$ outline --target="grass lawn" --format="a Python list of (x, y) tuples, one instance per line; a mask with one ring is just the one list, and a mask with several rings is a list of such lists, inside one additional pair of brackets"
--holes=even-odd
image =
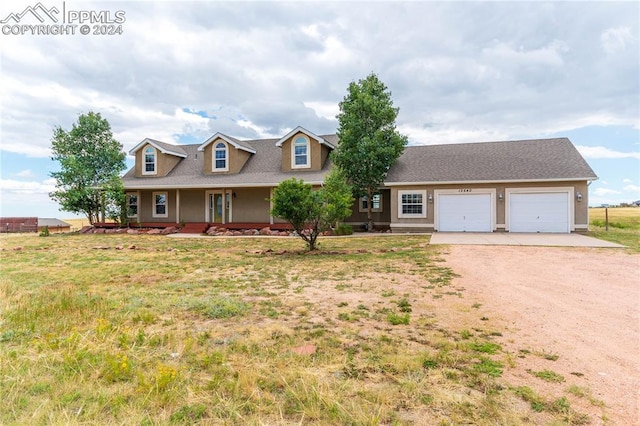
[[(320, 253), (302, 253), (303, 242), (296, 239), (183, 239), (137, 235), (56, 235), (45, 238), (32, 236), (1, 236), (0, 315), (0, 397), (3, 401), (0, 424), (455, 424), (581, 424), (587, 420), (569, 407), (566, 397), (546, 400), (537, 389), (510, 386), (501, 379), (503, 371), (512, 367), (517, 354), (506, 353), (495, 339), (503, 334), (478, 314), (478, 307), (450, 283), (454, 273), (443, 265), (437, 249), (428, 245), (428, 236), (322, 239)], [(453, 329), (440, 327), (433, 306), (450, 302), (453, 316), (466, 312), (477, 317), (476, 323)]]
[(608, 208), (609, 229), (606, 230), (605, 208), (589, 208), (590, 228), (589, 235), (598, 238), (618, 243), (627, 246), (631, 250), (635, 252), (640, 252), (640, 207), (621, 207), (617, 208)]

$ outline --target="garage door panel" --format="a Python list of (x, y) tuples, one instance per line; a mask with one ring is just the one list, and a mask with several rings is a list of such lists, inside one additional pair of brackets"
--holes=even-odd
[(556, 192), (554, 193), (516, 193), (510, 195), (509, 206), (509, 232), (542, 232), (565, 233), (570, 232), (569, 225), (569, 215), (568, 192)]
[(439, 226), (438, 230), (444, 232), (492, 232), (491, 199), (491, 194), (441, 194), (438, 198), (438, 210)]

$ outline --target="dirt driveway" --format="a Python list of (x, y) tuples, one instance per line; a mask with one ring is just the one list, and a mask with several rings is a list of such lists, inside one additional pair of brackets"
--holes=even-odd
[[(556, 398), (566, 396), (577, 410), (589, 414), (595, 424), (640, 425), (640, 256), (613, 249), (494, 246), (450, 246), (444, 250), (446, 263), (460, 276), (453, 281), (455, 287), (464, 287), (466, 296), (483, 304), (478, 312), (507, 331), (501, 337), (503, 348), (513, 354), (516, 367), (508, 370), (505, 380), (515, 386), (530, 386), (545, 396)], [(530, 373), (549, 369), (565, 378), (561, 383), (546, 382)], [(549, 359), (558, 354), (557, 360)], [(572, 385), (573, 391), (566, 392)]]

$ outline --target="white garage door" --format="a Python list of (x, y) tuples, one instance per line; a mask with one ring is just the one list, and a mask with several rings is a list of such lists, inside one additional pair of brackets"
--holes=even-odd
[(537, 232), (566, 233), (570, 232), (569, 225), (569, 196), (568, 192), (558, 192), (554, 193), (514, 193), (510, 195), (509, 206), (509, 232)]
[(438, 198), (438, 231), (447, 232), (492, 232), (491, 198), (491, 194), (441, 194)]

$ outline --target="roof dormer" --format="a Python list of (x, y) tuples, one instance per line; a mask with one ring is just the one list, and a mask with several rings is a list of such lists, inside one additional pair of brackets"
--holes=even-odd
[(208, 175), (221, 174), (234, 174), (239, 172), (251, 155), (257, 152), (245, 143), (229, 136), (217, 132), (198, 147), (198, 151), (203, 152), (203, 173)]
[(282, 157), (281, 171), (317, 171), (322, 169), (331, 151), (336, 147), (323, 138), (299, 126), (276, 142), (276, 146), (282, 149)]
[(161, 177), (165, 176), (179, 163), (181, 159), (187, 157), (186, 151), (179, 146), (169, 144), (151, 139), (147, 138), (131, 149), (128, 154), (135, 156), (135, 177)]

